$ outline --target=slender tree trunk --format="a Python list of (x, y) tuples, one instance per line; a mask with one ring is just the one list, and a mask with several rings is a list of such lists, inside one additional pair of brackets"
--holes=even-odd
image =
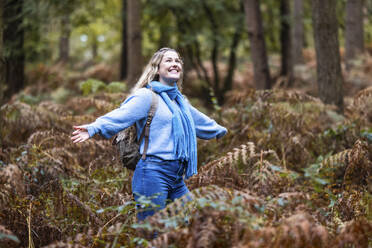
[(128, 56), (127, 27), (127, 0), (122, 0), (122, 11), (121, 15), (122, 19), (122, 34), (121, 53), (120, 73), (120, 79), (123, 80), (127, 78)]
[(70, 13), (66, 13), (62, 16), (61, 21), (61, 34), (59, 42), (59, 57), (58, 61), (63, 63), (67, 63), (69, 59), (69, 51), (70, 43), (69, 45), (71, 31), (70, 18)]
[(317, 66), (317, 74), (318, 90), (320, 98), (324, 103), (331, 104), (335, 104), (342, 113), (343, 110), (343, 78), (341, 72), (339, 47), (338, 34), (338, 23), (336, 13), (336, 6), (337, 0), (312, 0), (312, 14)]
[(24, 38), (24, 29), (22, 25), (23, 15), (22, 10), (23, 4), (23, 0), (5, 0), (4, 13), (3, 18), (4, 22), (3, 43), (4, 48), (8, 51), (5, 58), (5, 83), (7, 87), (5, 91), (5, 97), (9, 98), (14, 94), (21, 90), (24, 85), (24, 70), (25, 58), (23, 46)]
[(280, 0), (280, 5), (281, 27), (280, 33), (281, 49), (281, 75), (287, 77), (287, 86), (291, 86), (293, 82), (293, 77), (292, 54), (292, 46), (290, 22), (290, 5), (289, 0)]
[(304, 41), (304, 31), (303, 16), (304, 8), (303, 4), (304, 4), (303, 0), (294, 0), (293, 17), (293, 34), (292, 39), (293, 43), (292, 60), (293, 64), (295, 65), (304, 63), (304, 59), (302, 49), (303, 51)]
[(166, 23), (162, 24), (161, 24), (159, 28), (160, 28), (160, 33), (159, 46), (158, 44), (159, 49), (163, 47), (169, 47), (170, 37), (169, 29), (168, 24), (164, 24)]
[(214, 80), (213, 87), (214, 93), (217, 98), (218, 103), (220, 104), (222, 103), (218, 100), (221, 99), (220, 84), (220, 79), (218, 66), (219, 48), (218, 32), (219, 28), (214, 16), (211, 10), (208, 6), (204, 0), (202, 0), (202, 5), (208, 19), (211, 25), (211, 27), (213, 35), (211, 57), (212, 66), (213, 70), (213, 82)]
[(250, 42), (252, 60), (253, 64), (254, 72), (254, 77), (255, 85), (257, 89), (267, 89), (271, 88), (271, 82), (265, 43), (263, 32), (262, 20), (261, 15), (259, 4), (259, 0), (244, 0), (244, 6), (246, 18), (248, 29), (248, 34)]
[[(233, 77), (236, 66), (236, 52), (239, 42), (240, 42), (243, 31), (243, 27), (240, 23), (235, 27), (236, 29), (233, 36), (232, 42), (230, 47), (230, 51), (227, 75), (226, 76), (224, 82), (224, 86), (221, 97), (219, 100), (220, 103), (223, 104), (225, 100), (224, 96), (226, 92), (231, 90), (232, 89)], [(242, 11), (244, 11), (243, 8)]]
[(142, 43), (141, 24), (140, 26), (141, 20), (141, 2), (137, 0), (127, 0), (127, 18), (128, 24), (127, 28), (128, 46), (128, 68), (127, 72), (128, 74), (127, 81), (130, 86), (133, 86), (137, 81), (142, 71), (142, 48), (141, 41)]
[(92, 50), (92, 60), (95, 62), (98, 55), (98, 45), (97, 36), (95, 35), (93, 35), (92, 48), (91, 46)]
[(5, 84), (5, 63), (3, 55), (3, 31), (4, 25), (3, 16), (4, 2), (2, 1), (0, 1), (0, 105), (2, 105), (4, 96)]
[(346, 69), (350, 69), (351, 66), (350, 61), (356, 58), (356, 56), (364, 51), (364, 46), (363, 15), (363, 0), (347, 0), (346, 5), (346, 17), (345, 24), (346, 22), (345, 35), (345, 53)]

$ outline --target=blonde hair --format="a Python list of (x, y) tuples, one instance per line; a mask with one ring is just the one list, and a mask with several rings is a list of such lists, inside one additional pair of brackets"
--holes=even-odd
[[(165, 47), (160, 49), (156, 52), (154, 54), (147, 65), (146, 66), (140, 78), (137, 82), (135, 86), (131, 89), (131, 93), (132, 93), (139, 89), (144, 87), (152, 81), (155, 80), (159, 80), (158, 75), (159, 65), (161, 62), (165, 53), (169, 51), (173, 51), (177, 53), (180, 59), (182, 64), (183, 64), (181, 57), (177, 51), (174, 49)], [(182, 87), (183, 69), (182, 67), (180, 78), (177, 82), (177, 85), (178, 87), (180, 91)]]

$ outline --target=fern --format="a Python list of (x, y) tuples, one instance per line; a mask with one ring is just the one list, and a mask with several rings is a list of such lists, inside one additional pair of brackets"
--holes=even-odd
[(291, 173), (284, 168), (279, 167), (280, 160), (275, 151), (271, 150), (256, 153), (255, 146), (251, 141), (246, 144), (242, 145), (238, 148), (234, 148), (233, 152), (229, 152), (224, 156), (207, 164), (201, 168), (199, 174), (189, 179), (187, 183), (191, 189), (205, 185), (214, 184), (222, 186), (229, 186), (238, 189), (247, 188), (256, 192), (259, 194), (268, 194), (272, 192), (280, 191), (289, 184)]
[(293, 247), (291, 248), (299, 247), (328, 247), (330, 238), (326, 228), (317, 224), (315, 220), (308, 214), (304, 213), (298, 213), (282, 220), (277, 227), (267, 227), (257, 230), (258, 231), (247, 230), (245, 237), (241, 243), (249, 247)]
[(337, 236), (333, 243), (333, 247), (370, 247), (371, 243), (372, 231), (372, 222), (362, 218), (360, 219), (356, 219), (351, 221), (344, 226), (341, 231)]

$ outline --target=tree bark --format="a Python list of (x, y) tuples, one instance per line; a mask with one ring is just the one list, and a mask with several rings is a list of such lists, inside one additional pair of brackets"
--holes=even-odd
[(227, 75), (226, 76), (224, 82), (223, 94), (222, 94), (220, 99), (219, 100), (220, 103), (223, 104), (225, 100), (224, 96), (226, 92), (231, 90), (232, 89), (233, 77), (236, 66), (236, 60), (237, 60), (236, 56), (236, 52), (239, 42), (240, 42), (243, 31), (243, 26), (239, 24), (240, 25), (236, 25), (235, 30), (230, 48), (230, 51)]
[(287, 79), (287, 86), (291, 86), (293, 81), (293, 77), (292, 54), (291, 55), (292, 47), (290, 21), (290, 7), (289, 0), (280, 0), (280, 14), (281, 28), (280, 32), (281, 52), (281, 76), (285, 76)]
[(254, 75), (255, 87), (258, 89), (267, 89), (271, 88), (271, 82), (266, 51), (266, 47), (263, 32), (262, 20), (260, 10), (259, 4), (259, 0), (244, 0), (244, 6), (245, 12), (248, 29), (248, 34), (250, 42), (250, 47), (253, 65), (254, 71)]
[(2, 1), (0, 1), (0, 105), (4, 104), (3, 103), (4, 94), (5, 86), (5, 63), (3, 55), (3, 29), (4, 25), (3, 16), (4, 2)]
[(98, 56), (98, 44), (97, 37), (98, 36), (94, 35), (92, 36), (92, 40), (93, 38), (91, 46), (92, 52), (92, 58), (93, 62), (96, 62), (96, 60)]
[(70, 18), (70, 13), (65, 13), (61, 18), (61, 35), (59, 41), (59, 57), (58, 62), (67, 63), (69, 59), (69, 52), (70, 42), (69, 44), (71, 31)]
[(24, 85), (24, 70), (25, 58), (23, 46), (24, 38), (24, 29), (22, 25), (23, 15), (22, 10), (23, 4), (23, 0), (5, 0), (3, 16), (4, 24), (3, 40), (3, 44), (4, 48), (8, 51), (5, 57), (5, 85), (6, 83), (5, 97), (10, 98), (14, 94), (21, 90)]
[(346, 16), (345, 25), (346, 23), (345, 32), (345, 56), (346, 68), (350, 70), (351, 66), (350, 61), (356, 58), (357, 55), (361, 54), (364, 50), (364, 45), (363, 14), (363, 0), (347, 0), (346, 5)]
[(122, 0), (122, 11), (121, 15), (122, 19), (122, 34), (121, 53), (120, 72), (120, 80), (122, 80), (126, 79), (127, 75), (127, 71), (128, 63), (127, 58), (128, 60), (128, 56), (127, 27), (127, 0)]
[(141, 2), (137, 0), (127, 0), (127, 14), (128, 20), (127, 18), (128, 24), (127, 28), (128, 46), (128, 69), (127, 71), (128, 75), (127, 79), (128, 85), (132, 86), (136, 83), (140, 76), (142, 71), (142, 48), (141, 44), (142, 40), (141, 27), (140, 22), (141, 24)]
[(312, 16), (316, 54), (318, 90), (320, 99), (325, 103), (330, 104), (335, 104), (342, 113), (343, 110), (343, 78), (341, 72), (339, 47), (338, 34), (338, 23), (336, 13), (336, 0), (312, 0)]
[(160, 34), (159, 43), (158, 45), (159, 49), (165, 47), (169, 47), (170, 39), (169, 27), (167, 23), (162, 23), (159, 28)]
[(295, 65), (304, 63), (304, 59), (302, 49), (303, 51), (304, 39), (304, 31), (303, 16), (304, 8), (303, 4), (304, 4), (303, 0), (294, 0), (293, 17), (293, 34), (292, 39), (293, 43), (292, 60), (293, 64)]
[(202, 0), (202, 5), (208, 19), (211, 25), (212, 32), (213, 34), (211, 56), (210, 58), (212, 63), (213, 73), (213, 87), (214, 93), (217, 98), (218, 103), (221, 104), (222, 93), (221, 92), (219, 71), (218, 68), (219, 46), (220, 46), (218, 36), (218, 32), (219, 28), (214, 16), (211, 10), (208, 6), (204, 0)]

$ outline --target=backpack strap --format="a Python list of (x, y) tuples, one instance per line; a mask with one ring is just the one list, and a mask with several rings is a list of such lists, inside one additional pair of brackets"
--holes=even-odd
[(147, 117), (145, 126), (144, 127), (139, 140), (139, 144), (141, 144), (142, 139), (145, 138), (145, 141), (143, 153), (141, 158), (142, 160), (146, 159), (146, 155), (149, 143), (150, 125), (157, 109), (158, 105), (158, 97), (156, 93), (152, 91), (152, 97), (151, 106)]

